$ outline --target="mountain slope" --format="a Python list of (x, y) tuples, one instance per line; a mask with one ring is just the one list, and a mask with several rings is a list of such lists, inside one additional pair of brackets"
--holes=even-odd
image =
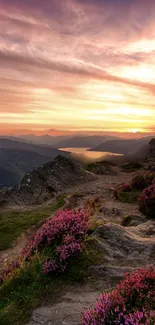
[[(38, 145), (49, 145), (53, 147), (60, 141), (68, 138), (72, 136), (52, 136), (48, 134), (43, 135), (27, 134), (28, 135), (16, 136), (19, 141), (23, 141), (23, 142), (28, 141), (26, 142), (32, 143)], [(24, 137), (24, 141), (23, 140)]]
[(57, 149), (46, 146), (42, 146), (25, 143), (8, 139), (0, 138), (0, 187), (8, 187), (16, 185), (28, 171), (30, 171), (35, 168), (54, 159), (59, 154), (69, 157), (70, 154), (67, 152), (57, 150)]
[(95, 135), (91, 136), (77, 136), (60, 141), (56, 143), (56, 147), (59, 148), (71, 148), (75, 147), (84, 148), (95, 146), (100, 144), (110, 139), (118, 139), (118, 138), (113, 136), (99, 135)]
[(16, 185), (27, 172), (37, 167), (40, 165), (50, 161), (51, 157), (41, 155), (37, 153), (26, 150), (8, 149), (4, 149), (0, 148), (0, 187), (8, 187)]
[(69, 155), (70, 154), (64, 151), (59, 151), (58, 149), (51, 147), (47, 145), (42, 145), (42, 146), (29, 143), (19, 142), (21, 141), (16, 141), (4, 138), (0, 138), (0, 149), (16, 149), (30, 151), (35, 152), (44, 156), (47, 156), (51, 158), (52, 159), (56, 157), (56, 156), (60, 154), (65, 156), (68, 157)]
[(146, 137), (148, 138), (136, 139), (118, 140), (107, 141), (97, 146), (95, 146), (88, 150), (93, 151), (110, 152), (114, 153), (123, 154), (131, 154), (135, 152), (141, 148), (143, 146), (147, 145), (151, 137)]

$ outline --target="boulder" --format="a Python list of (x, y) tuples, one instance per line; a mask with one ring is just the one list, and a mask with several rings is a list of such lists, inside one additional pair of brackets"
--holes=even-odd
[(149, 221), (140, 224), (135, 227), (133, 226), (128, 228), (129, 230), (143, 238), (155, 238), (155, 220), (147, 220)]
[[(138, 267), (154, 263), (155, 265), (155, 238), (143, 238), (128, 228), (125, 228), (120, 225), (111, 223), (108, 223), (104, 225), (97, 228), (93, 235), (92, 235), (96, 243), (96, 246), (102, 251), (103, 251), (105, 262), (107, 262), (111, 265), (119, 266), (123, 266)], [(155, 234), (155, 228), (154, 231)]]
[(121, 225), (122, 223), (122, 226), (128, 227), (132, 226), (136, 226), (143, 223), (147, 221), (147, 217), (143, 215), (131, 215), (124, 217), (124, 220), (123, 218)]

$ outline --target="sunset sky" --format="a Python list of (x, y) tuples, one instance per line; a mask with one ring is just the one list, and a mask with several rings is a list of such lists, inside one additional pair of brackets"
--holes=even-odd
[(39, 134), (52, 130), (54, 134), (76, 132), (127, 132), (155, 132), (155, 0), (8, 0), (0, 0), (0, 134), (33, 132)]

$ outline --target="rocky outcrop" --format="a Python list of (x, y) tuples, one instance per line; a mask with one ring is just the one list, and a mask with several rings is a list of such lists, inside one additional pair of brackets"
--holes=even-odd
[(82, 169), (80, 164), (74, 162), (70, 159), (59, 155), (52, 161), (43, 165), (29, 173), (27, 173), (20, 183), (19, 185), (4, 191), (0, 192), (0, 205), (34, 205), (41, 204), (49, 200), (56, 195), (61, 192), (66, 188), (75, 184), (93, 179), (92, 175)]
[[(146, 235), (146, 224), (143, 228), (139, 234), (138, 229), (136, 234), (136, 227), (131, 227), (126, 228), (119, 225), (111, 223), (108, 223), (99, 227), (93, 235), (93, 237), (98, 248), (103, 251), (105, 262), (112, 266), (122, 266), (139, 267), (150, 264), (155, 263), (155, 237), (152, 236), (151, 238)], [(149, 227), (151, 227), (153, 234), (155, 234), (155, 227), (151, 220)]]
[(143, 215), (131, 215), (124, 217), (124, 219), (122, 221), (122, 226), (128, 227), (132, 226), (136, 226), (143, 223), (147, 221), (147, 217)]

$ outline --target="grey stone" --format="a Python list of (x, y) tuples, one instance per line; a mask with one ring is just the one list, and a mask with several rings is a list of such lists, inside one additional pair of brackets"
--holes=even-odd
[(130, 216), (126, 216), (122, 221), (122, 226), (128, 227), (132, 226), (136, 226), (145, 222), (146, 220), (147, 222), (147, 217), (143, 215), (128, 215)]
[(0, 205), (34, 205), (39, 205), (55, 197), (57, 192), (62, 192), (64, 189), (82, 182), (88, 181), (94, 179), (94, 175), (85, 171), (86, 170), (81, 169), (81, 165), (63, 156), (59, 155), (52, 161), (26, 174), (18, 186), (13, 187), (11, 190), (7, 190), (0, 192)]
[[(105, 261), (113, 265), (137, 267), (142, 265), (147, 264), (155, 263), (155, 238), (147, 238), (143, 237), (138, 234), (134, 233), (131, 228), (125, 228), (117, 224), (109, 223), (101, 226), (97, 229), (93, 235), (92, 235), (96, 243), (96, 245), (103, 253)], [(155, 228), (154, 231), (155, 234)]]

